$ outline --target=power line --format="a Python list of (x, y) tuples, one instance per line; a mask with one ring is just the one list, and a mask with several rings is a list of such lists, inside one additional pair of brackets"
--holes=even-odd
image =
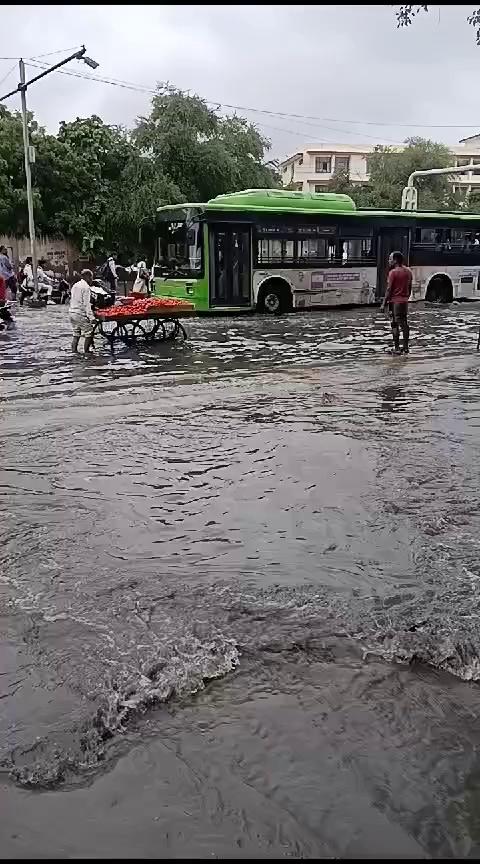
[(34, 60), (44, 57), (56, 55), (62, 53), (69, 53), (81, 48), (81, 45), (79, 45), (70, 47), (40, 54), (33, 57), (27, 59)]
[[(145, 93), (152, 95), (157, 93), (156, 89), (142, 85), (137, 85), (131, 82), (127, 82), (120, 79), (108, 78), (72, 71), (63, 70), (59, 73), (66, 75), (107, 84), (136, 92)], [(316, 124), (308, 123), (302, 123), (317, 129), (332, 131), (336, 134), (340, 133), (359, 137), (358, 132)], [(262, 126), (297, 136), (305, 139), (306, 135), (296, 131), (283, 128), (270, 126), (262, 122)], [(232, 108), (233, 106), (226, 105), (217, 101), (205, 100), (210, 105)], [(26, 64), (36, 68), (43, 68), (44, 64), (34, 63), (36, 64)], [(241, 110), (248, 112), (257, 110), (243, 107)], [(377, 136), (369, 135), (365, 135), (373, 140), (378, 141)], [(390, 143), (397, 144), (399, 143), (391, 139), (383, 139)], [(279, 119), (286, 118), (287, 115), (279, 114)], [(264, 112), (275, 117), (276, 115), (272, 112)]]
[[(348, 119), (329, 118), (288, 112), (281, 112), (249, 106), (236, 105), (228, 103), (223, 103), (218, 100), (204, 99), (207, 104), (227, 109), (267, 115), (279, 119), (290, 119), (304, 121), (317, 121), (316, 125), (307, 122), (303, 125), (309, 125), (313, 128), (319, 128), (351, 135), (358, 135), (359, 133), (337, 127), (333, 128), (325, 125), (325, 123), (343, 123), (352, 125), (412, 128), (427, 128), (438, 129), (443, 128), (468, 129), (477, 127), (475, 123), (455, 124), (431, 124), (376, 121), (364, 121)], [(104, 77), (71, 71), (63, 70), (59, 73), (110, 85), (137, 92), (155, 95), (158, 90), (154, 87), (109, 77)], [(361, 133), (360, 136), (377, 140), (377, 136)], [(44, 68), (46, 64), (34, 63), (36, 67)], [(398, 143), (390, 139), (386, 139), (393, 143)]]
[(12, 73), (17, 67), (17, 63), (15, 63), (2, 79), (0, 81), (0, 87), (5, 81)]

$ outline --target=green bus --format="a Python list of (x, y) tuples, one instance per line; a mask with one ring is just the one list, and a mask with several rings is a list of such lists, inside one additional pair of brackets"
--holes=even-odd
[(412, 299), (448, 303), (455, 299), (471, 300), (480, 298), (480, 214), (359, 210), (349, 196), (331, 193), (310, 193), (272, 189), (256, 189), (221, 195), (205, 203), (187, 203), (159, 207), (153, 277), (154, 294), (191, 300), (199, 312), (231, 313), (252, 310), (273, 314), (296, 309), (376, 304), (380, 301), (385, 291), (389, 254), (396, 250), (402, 251), (413, 272)]

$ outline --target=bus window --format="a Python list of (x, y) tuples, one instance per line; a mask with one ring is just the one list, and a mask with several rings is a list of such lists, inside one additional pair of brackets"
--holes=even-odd
[(437, 229), (431, 228), (420, 228), (420, 240), (419, 242), (423, 245), (431, 244), (435, 244), (436, 242)]
[(357, 263), (361, 263), (366, 259), (370, 259), (372, 254), (372, 237), (365, 237), (363, 238), (342, 239), (340, 242), (342, 264)]
[(320, 260), (325, 260), (327, 257), (327, 240), (322, 238), (299, 240), (298, 245), (298, 256), (300, 260), (309, 260), (313, 259)]
[(294, 251), (295, 245), (293, 240), (279, 239), (273, 239), (259, 238), (257, 242), (257, 260), (259, 265), (290, 263), (294, 263)]
[(198, 222), (193, 222), (187, 227), (186, 221), (170, 221), (164, 220), (159, 223), (159, 262), (162, 269), (162, 274), (172, 277), (200, 277), (203, 271), (202, 228)]

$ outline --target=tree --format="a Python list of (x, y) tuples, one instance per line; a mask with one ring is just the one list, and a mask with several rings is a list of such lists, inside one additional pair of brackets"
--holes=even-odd
[(262, 137), (254, 125), (239, 117), (222, 117), (197, 95), (189, 95), (169, 85), (160, 87), (152, 102), (152, 110), (148, 118), (141, 118), (133, 135), (133, 139), (142, 152), (151, 156), (157, 169), (170, 179), (181, 192), (184, 200), (205, 201), (220, 194), (245, 188), (278, 186), (278, 180), (272, 168), (264, 164), (264, 157), (270, 146), (268, 139)]
[[(398, 210), (401, 206), (402, 189), (407, 185), (408, 178), (413, 171), (447, 167), (452, 163), (452, 155), (445, 145), (417, 137), (408, 139), (403, 150), (399, 151), (379, 145), (368, 158), (369, 181), (365, 185), (354, 184), (344, 175), (332, 178), (330, 191), (343, 192), (352, 196), (358, 207), (367, 207)], [(419, 204), (421, 210), (445, 210), (458, 209), (462, 202), (459, 195), (454, 195), (447, 174), (417, 179), (416, 184), (419, 191)]]
[(349, 171), (345, 168), (340, 170), (335, 170), (333, 175), (328, 184), (328, 191), (349, 195), (353, 198), (353, 193), (358, 191), (358, 184), (353, 184), (350, 178)]
[(58, 231), (82, 240), (85, 246), (94, 237), (103, 237), (105, 248), (112, 248), (115, 242), (110, 229), (113, 201), (118, 198), (119, 186), (122, 174), (130, 160), (135, 157), (135, 149), (126, 132), (120, 127), (107, 125), (97, 116), (60, 124), (58, 142), (64, 145), (64, 154), (69, 161), (70, 169), (75, 186), (75, 191), (70, 189), (63, 207), (58, 208), (58, 213), (53, 222)]
[[(409, 26), (417, 14), (422, 11), (428, 12), (429, 5), (401, 5), (396, 14), (398, 27), (402, 27)], [(476, 29), (476, 41), (479, 46), (480, 44), (480, 8), (475, 8), (466, 20)]]
[[(2, 106), (0, 110), (0, 232), (5, 233), (25, 234), (28, 229), (28, 219), (27, 200), (24, 175), (24, 156), (22, 122), (21, 116), (18, 112), (12, 113)], [(28, 119), (33, 142), (37, 141), (43, 133), (34, 121), (30, 113)], [(35, 206), (40, 210), (41, 204), (41, 198), (37, 189), (33, 189)]]
[[(190, 200), (205, 201), (219, 194), (244, 188), (280, 185), (276, 165), (264, 161), (270, 143), (245, 118), (221, 116), (196, 95), (186, 95), (172, 87), (162, 87), (154, 97), (150, 114), (140, 119), (132, 133), (119, 126), (106, 125), (98, 115), (61, 124), (57, 136), (49, 135), (35, 121), (32, 114), (28, 117), (30, 137), (36, 152), (32, 173), (35, 219), (38, 232), (69, 237), (86, 250), (133, 252), (138, 244), (139, 227), (154, 229), (156, 210), (159, 205)], [(0, 106), (0, 232), (26, 234), (28, 227), (21, 116)]]

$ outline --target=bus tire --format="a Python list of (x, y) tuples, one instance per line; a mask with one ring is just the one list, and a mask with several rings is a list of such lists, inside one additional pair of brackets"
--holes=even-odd
[(292, 310), (292, 294), (291, 289), (287, 282), (281, 279), (269, 279), (267, 282), (263, 283), (259, 290), (257, 301), (257, 311), (267, 314), (281, 314)]
[(425, 297), (425, 302), (440, 304), (447, 304), (453, 302), (453, 286), (449, 277), (442, 274), (433, 276), (428, 285)]

